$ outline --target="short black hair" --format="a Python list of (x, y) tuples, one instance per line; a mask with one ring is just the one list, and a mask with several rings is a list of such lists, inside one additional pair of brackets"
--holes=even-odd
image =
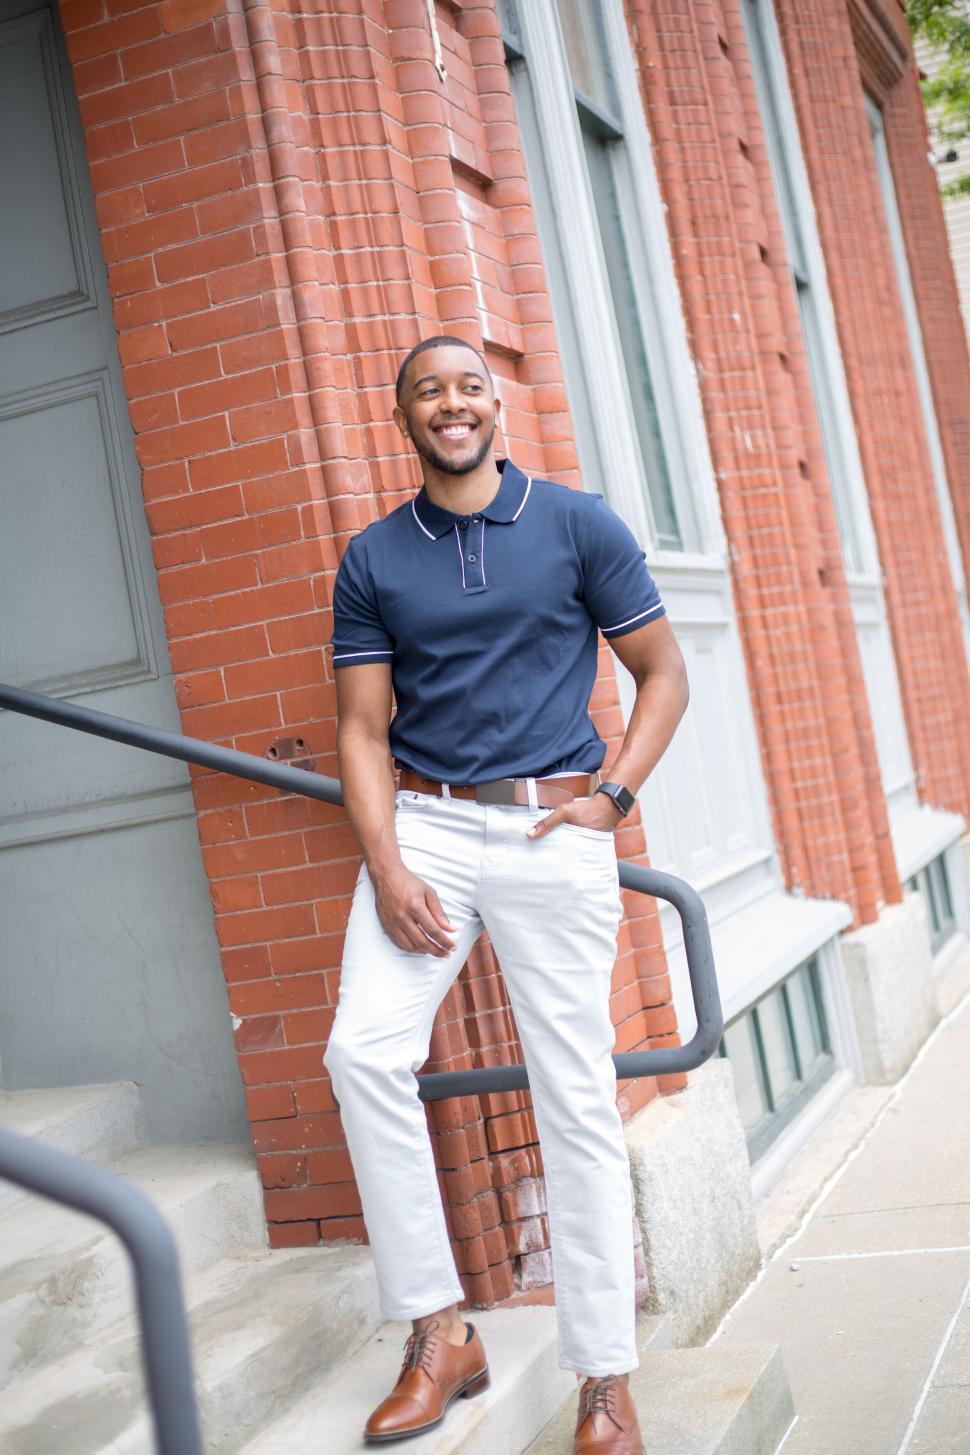
[(414, 358), (428, 349), (451, 346), (463, 347), (473, 352), (482, 364), (490, 383), (494, 390), (494, 383), (486, 361), (480, 351), (466, 340), (455, 336), (439, 335), (424, 339), (414, 346), (406, 356), (400, 366), (397, 376), (395, 388), (397, 404), (400, 402), (407, 370)]

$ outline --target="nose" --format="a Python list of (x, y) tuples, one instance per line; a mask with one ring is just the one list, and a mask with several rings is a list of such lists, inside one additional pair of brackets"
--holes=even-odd
[(465, 402), (457, 385), (449, 385), (444, 388), (439, 403), (439, 410), (450, 413), (458, 413), (463, 411), (465, 407)]

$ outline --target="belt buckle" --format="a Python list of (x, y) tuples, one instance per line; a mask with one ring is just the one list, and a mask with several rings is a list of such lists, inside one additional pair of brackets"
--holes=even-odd
[(507, 778), (488, 782), (476, 785), (475, 792), (476, 801), (483, 804), (504, 805), (513, 805), (515, 801), (515, 780)]

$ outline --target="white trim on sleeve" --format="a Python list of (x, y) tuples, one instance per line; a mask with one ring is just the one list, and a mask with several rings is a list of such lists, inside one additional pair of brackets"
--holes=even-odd
[(356, 652), (347, 652), (334, 655), (332, 659), (334, 662), (346, 659), (350, 657), (371, 656), (385, 655), (390, 656), (394, 655), (393, 649), (376, 649)]
[(601, 628), (604, 634), (609, 632), (618, 630), (623, 627), (630, 625), (634, 622), (653, 615), (657, 612), (664, 609), (662, 600), (654, 605), (654, 606), (639, 614), (620, 623)]

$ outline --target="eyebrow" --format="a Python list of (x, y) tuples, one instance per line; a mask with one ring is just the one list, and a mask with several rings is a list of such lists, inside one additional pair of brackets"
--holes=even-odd
[[(433, 373), (421, 377), (412, 384), (412, 390), (415, 390), (426, 382), (437, 380), (439, 376)], [(484, 375), (475, 370), (470, 369), (462, 372), (461, 378), (476, 378), (484, 382)]]

